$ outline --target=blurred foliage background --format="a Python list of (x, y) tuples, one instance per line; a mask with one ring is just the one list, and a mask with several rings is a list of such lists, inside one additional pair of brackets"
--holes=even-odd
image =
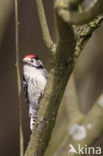
[[(9, 0), (8, 4), (6, 0), (0, 0), (0, 59), (1, 57), (0, 64), (0, 71), (1, 75), (0, 80), (0, 101), (1, 105), (0, 112), (0, 155), (3, 156), (19, 156), (19, 134), (18, 111), (17, 92), (17, 88), (15, 60), (15, 21), (14, 8), (14, 4), (13, 0)], [(103, 90), (103, 24), (101, 27), (96, 30), (93, 34), (90, 40), (83, 51), (77, 63), (76, 67), (74, 71), (75, 80), (77, 91), (78, 98), (83, 112), (87, 113), (87, 112), (91, 107), (96, 99), (100, 94)], [(20, 38), (20, 62), (24, 56), (29, 53), (34, 53), (40, 57), (44, 64), (49, 71), (49, 53), (46, 48), (44, 44), (42, 39), (40, 26), (37, 14), (37, 12), (34, 0), (28, 1), (30, 0), (19, 0), (19, 6)], [(43, 1), (47, 18), (48, 23), (52, 37), (55, 41), (55, 33), (56, 31), (54, 27), (54, 23), (55, 23), (53, 15), (53, 2), (47, 0)], [(28, 143), (30, 134), (29, 123), (28, 110), (25, 103), (23, 95), (23, 125), (24, 135), (25, 149)], [(54, 136), (55, 134), (55, 130), (59, 126), (63, 129), (65, 128), (67, 122), (65, 110), (63, 106), (59, 112), (58, 120), (57, 120), (55, 129), (54, 129)], [(102, 136), (96, 144), (103, 148), (103, 138)], [(22, 69), (22, 63), (21, 65), (21, 71)], [(68, 101), (69, 103), (69, 98)]]

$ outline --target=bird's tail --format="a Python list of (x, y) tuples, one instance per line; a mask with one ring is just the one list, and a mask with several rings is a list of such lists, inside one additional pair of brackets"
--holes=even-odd
[(35, 124), (37, 117), (37, 109), (35, 110), (30, 107), (29, 110), (30, 122), (30, 128), (32, 132), (33, 130), (33, 128)]

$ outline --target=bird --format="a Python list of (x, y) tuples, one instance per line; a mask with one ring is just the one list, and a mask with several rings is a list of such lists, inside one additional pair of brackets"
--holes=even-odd
[(33, 54), (30, 54), (26, 55), (23, 59), (23, 85), (25, 97), (25, 100), (29, 109), (30, 124), (30, 128), (32, 132), (33, 130), (33, 128), (35, 124), (37, 117), (38, 110), (40, 106), (40, 101), (43, 95), (45, 87), (47, 82), (48, 77), (48, 73), (47, 70), (46, 70), (38, 56), (37, 56)]

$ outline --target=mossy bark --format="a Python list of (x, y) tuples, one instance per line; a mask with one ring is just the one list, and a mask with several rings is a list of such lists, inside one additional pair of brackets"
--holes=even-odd
[(69, 78), (73, 69), (74, 57), (74, 53), (76, 42), (75, 42), (73, 30), (71, 26), (68, 26), (67, 22), (66, 24), (56, 13), (56, 22), (58, 33), (59, 38), (57, 46), (56, 55), (53, 67), (51, 70), (49, 75), (49, 79), (46, 87), (43, 99), (41, 101), (40, 108), (38, 114), (36, 125), (34, 126), (34, 130), (31, 136), (30, 143), (29, 141), (29, 146), (26, 151), (25, 156), (32, 156), (37, 155), (42, 156), (49, 142), (51, 135), (52, 130), (54, 126), (58, 110), (63, 94)]
[[(32, 135), (31, 135), (29, 144), (25, 153), (25, 156), (43, 156), (46, 149), (48, 145), (51, 135), (55, 122), (60, 103), (62, 99), (68, 80), (74, 67), (74, 55), (76, 44), (74, 33), (72, 25), (68, 24), (69, 23), (65, 20), (63, 18), (61, 14), (59, 14), (58, 6), (60, 7), (64, 7), (63, 9), (65, 10), (65, 6), (63, 0), (59, 1), (55, 7), (55, 11), (56, 23), (58, 35), (58, 40), (55, 53), (55, 57), (53, 57), (53, 62), (46, 88), (42, 99), (40, 104), (40, 108), (38, 112), (37, 120), (35, 125), (34, 128)], [(42, 14), (40, 14), (40, 18), (42, 18)], [(83, 48), (84, 44), (80, 46)], [(47, 42), (47, 37), (46, 40)]]

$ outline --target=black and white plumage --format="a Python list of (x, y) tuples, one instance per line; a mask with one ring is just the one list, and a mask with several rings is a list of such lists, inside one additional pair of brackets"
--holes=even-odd
[(30, 123), (30, 127), (32, 131), (33, 130), (33, 126), (34, 126), (37, 115), (38, 109), (40, 105), (40, 100), (44, 91), (45, 87), (48, 77), (48, 73), (44, 67), (42, 63), (36, 55), (28, 55), (24, 57), (23, 62), (23, 84), (25, 96), (26, 102), (29, 108)]

